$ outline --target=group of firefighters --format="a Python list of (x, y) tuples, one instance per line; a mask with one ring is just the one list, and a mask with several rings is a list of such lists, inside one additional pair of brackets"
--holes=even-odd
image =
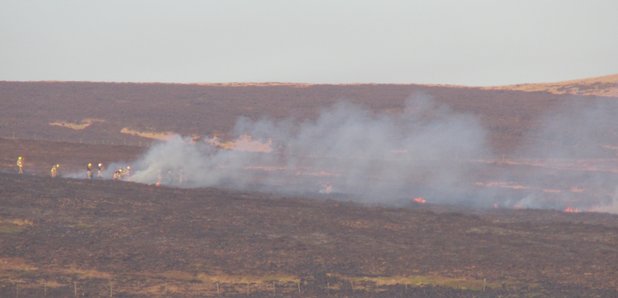
[[(93, 167), (92, 163), (88, 163), (87, 166), (87, 178), (89, 179), (93, 179)], [(102, 178), (103, 174), (103, 169), (104, 171), (103, 165), (102, 163), (98, 163), (97, 168), (97, 173), (96, 177), (98, 178)]]
[[(131, 166), (126, 167), (117, 169), (113, 174), (112, 177), (115, 180), (121, 180), (131, 174)], [(89, 180), (94, 178), (94, 168), (93, 164), (89, 162), (86, 167), (86, 176)], [(21, 156), (19, 156), (16, 163), (17, 168), (20, 175), (24, 173), (24, 158)], [(54, 164), (50, 170), (50, 176), (53, 178), (58, 176), (60, 169), (60, 164)], [(103, 163), (99, 162), (96, 168), (96, 178), (103, 178), (104, 167)]]

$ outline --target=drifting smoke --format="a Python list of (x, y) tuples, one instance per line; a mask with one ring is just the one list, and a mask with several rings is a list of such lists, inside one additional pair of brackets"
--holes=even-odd
[(525, 137), (523, 146), (508, 161), (494, 159), (485, 130), (475, 116), (456, 112), (423, 96), (417, 96), (408, 100), (403, 112), (378, 114), (357, 104), (340, 103), (322, 111), (317, 118), (300, 122), (294, 119), (276, 121), (267, 119), (255, 120), (240, 117), (230, 135), (244, 138), (245, 145), (253, 143), (261, 150), (236, 150), (231, 146), (220, 146), (220, 140), (197, 141), (176, 136), (167, 141), (153, 145), (147, 153), (133, 164), (134, 173), (127, 179), (135, 182), (183, 187), (217, 187), (305, 195), (328, 194), (364, 202), (393, 205), (410, 202), (411, 198), (425, 198), (432, 203), (459, 203), (482, 207), (506, 207), (568, 209), (603, 211), (616, 211), (618, 192), (615, 187), (618, 173), (618, 160), (614, 158), (618, 145), (605, 141), (618, 139), (612, 129), (617, 123), (611, 115), (618, 114), (607, 106), (584, 103), (567, 104), (538, 123), (538, 128)]
[(538, 129), (530, 131), (523, 140), (524, 145), (518, 150), (517, 156), (527, 157), (521, 161), (531, 165), (521, 172), (511, 171), (501, 173), (505, 179), (515, 180), (529, 187), (524, 197), (513, 203), (518, 207), (572, 209), (611, 212), (618, 213), (618, 198), (615, 185), (618, 185), (617, 133), (618, 121), (615, 116), (618, 112), (617, 105), (610, 100), (599, 98), (570, 98), (547, 113), (537, 125)]
[(164, 184), (188, 187), (200, 187), (213, 186), (299, 194), (312, 193), (324, 193), (345, 194), (366, 202), (390, 204), (421, 195), (434, 197), (434, 202), (457, 200), (459, 194), (469, 192), (471, 181), (467, 178), (469, 171), (466, 161), (488, 155), (485, 132), (475, 117), (457, 113), (424, 97), (409, 100), (403, 112), (395, 115), (376, 114), (360, 106), (347, 103), (340, 103), (324, 111), (315, 119), (299, 123), (292, 120), (283, 121), (239, 119), (232, 134), (237, 136), (246, 134), (257, 140), (272, 144), (272, 153), (257, 153), (234, 150), (220, 150), (210, 142), (192, 142), (177, 136), (166, 142), (154, 145), (141, 159), (134, 163), (135, 173), (129, 180), (152, 184), (160, 180)]

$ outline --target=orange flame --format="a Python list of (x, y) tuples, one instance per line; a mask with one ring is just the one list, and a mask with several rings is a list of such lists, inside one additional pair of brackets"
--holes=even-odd
[(416, 197), (411, 200), (414, 202), (420, 204), (424, 204), (426, 203), (426, 199), (425, 199), (422, 197)]
[(571, 207), (568, 207), (564, 209), (564, 212), (567, 213), (579, 213), (580, 211), (579, 209)]

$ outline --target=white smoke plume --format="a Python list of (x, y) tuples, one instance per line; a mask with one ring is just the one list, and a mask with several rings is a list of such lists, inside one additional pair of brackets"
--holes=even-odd
[(196, 141), (178, 136), (152, 146), (146, 154), (132, 164), (134, 173), (127, 180), (135, 182), (183, 187), (217, 187), (298, 195), (319, 196), (327, 193), (331, 197), (388, 205), (409, 204), (412, 198), (421, 197), (432, 203), (454, 203), (480, 207), (539, 208), (586, 210), (612, 212), (618, 204), (615, 193), (618, 171), (618, 161), (615, 157), (618, 145), (607, 140), (618, 140), (612, 128), (618, 124), (611, 115), (617, 115), (611, 106), (572, 100), (550, 111), (524, 139), (524, 145), (505, 160), (496, 159), (488, 141), (488, 134), (476, 116), (455, 111), (424, 96), (416, 96), (409, 99), (403, 111), (395, 113), (378, 113), (359, 105), (343, 102), (324, 109), (317, 118), (303, 121), (297, 119), (277, 120), (239, 118), (229, 137), (252, 136), (246, 143), (258, 142), (260, 149), (268, 146), (268, 150), (234, 150), (233, 146), (222, 146), (223, 140)]
[(168, 141), (154, 145), (141, 159), (134, 163), (135, 173), (130, 177), (131, 181), (153, 184), (159, 180), (163, 184), (185, 187), (203, 187), (212, 186), (300, 194), (332, 193), (346, 195), (367, 202), (390, 204), (421, 195), (432, 196), (434, 202), (455, 200), (462, 193), (468, 193), (472, 184), (468, 177), (468, 165), (466, 161), (488, 155), (485, 132), (476, 118), (469, 115), (457, 113), (422, 96), (409, 100), (403, 112), (398, 114), (377, 114), (360, 106), (348, 103), (340, 103), (322, 111), (317, 118), (299, 123), (293, 119), (277, 121), (263, 119), (256, 121), (245, 118), (239, 119), (231, 135), (238, 136), (246, 134), (257, 140), (272, 144), (272, 151), (268, 153), (245, 152), (233, 150), (222, 150), (207, 142), (195, 142), (177, 136)]
[(616, 213), (617, 197), (615, 191), (618, 180), (618, 131), (617, 106), (612, 99), (596, 98), (569, 98), (547, 112), (537, 125), (538, 129), (529, 131), (517, 152), (520, 160), (530, 165), (517, 172), (516, 170), (506, 171), (501, 174), (505, 179), (516, 180), (530, 188), (525, 198), (515, 203), (521, 207), (544, 208), (572, 208)]

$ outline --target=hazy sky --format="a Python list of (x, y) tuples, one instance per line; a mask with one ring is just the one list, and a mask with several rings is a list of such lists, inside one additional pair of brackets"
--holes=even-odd
[(74, 80), (105, 81), (210, 82), (266, 81), (331, 83), (377, 82), (394, 83), (444, 83), (474, 85), (488, 85), (561, 80), (618, 73), (618, 0), (450, 0), (402, 1), (328, 0), (166, 1), (148, 0), (140, 1), (0, 0), (0, 80)]

